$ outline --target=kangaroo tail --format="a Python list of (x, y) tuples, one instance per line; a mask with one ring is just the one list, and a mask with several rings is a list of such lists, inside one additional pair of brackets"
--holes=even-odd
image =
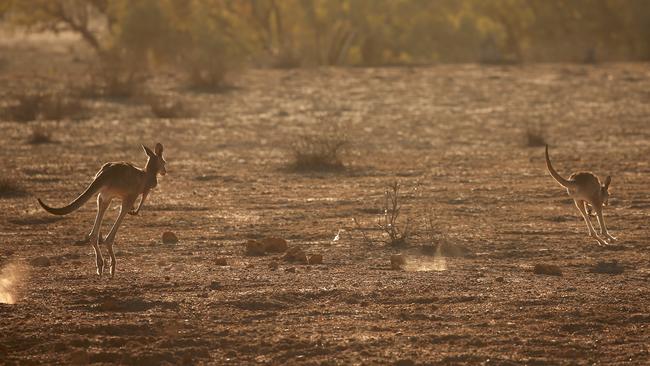
[(566, 188), (568, 188), (573, 187), (573, 186), (572, 182), (566, 179), (559, 175), (555, 169), (553, 167), (550, 160), (548, 152), (548, 145), (546, 145), (545, 155), (547, 168), (552, 177), (561, 185)]
[(39, 198), (37, 199), (39, 204), (43, 209), (51, 214), (58, 215), (65, 215), (70, 213), (78, 209), (85, 203), (104, 185), (105, 176), (101, 174), (93, 180), (93, 181), (84, 192), (68, 205), (63, 207), (57, 208), (51, 207), (47, 205)]

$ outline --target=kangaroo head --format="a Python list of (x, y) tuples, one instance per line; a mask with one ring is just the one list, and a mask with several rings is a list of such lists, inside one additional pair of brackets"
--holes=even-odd
[(604, 183), (602, 184), (601, 189), (600, 196), (601, 194), (601, 200), (604, 206), (608, 205), (609, 194), (608, 189), (611, 182), (611, 176), (607, 176)]
[(157, 173), (164, 175), (166, 174), (166, 162), (163, 157), (163, 144), (157, 143), (154, 151), (143, 145), (142, 146), (144, 150), (148, 157), (147, 168), (152, 169)]

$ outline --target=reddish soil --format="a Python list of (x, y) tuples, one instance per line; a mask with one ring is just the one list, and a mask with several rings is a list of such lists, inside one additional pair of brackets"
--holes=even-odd
[[(158, 91), (181, 97), (201, 112), (194, 118), (158, 119), (139, 101), (84, 99), (91, 113), (88, 119), (70, 121), (0, 122), (0, 175), (17, 180), (29, 192), (24, 196), (0, 198), (0, 288), (16, 302), (0, 306), (0, 364), (124, 363), (129, 364), (486, 364), (507, 365), (608, 364), (643, 365), (650, 359), (650, 261), (648, 253), (650, 127), (650, 67), (644, 63), (607, 65), (435, 66), (427, 68), (248, 70), (233, 78), (234, 89), (220, 93), (199, 93), (165, 80), (149, 83)], [(90, 230), (96, 210), (92, 201), (66, 218), (50, 216), (38, 207), (36, 197), (60, 206), (80, 194), (103, 162), (126, 160), (143, 166), (146, 158), (138, 144), (152, 145), (157, 141), (164, 143), (168, 170), (138, 216), (127, 216), (116, 240), (117, 273), (114, 279), (96, 276), (91, 245), (74, 245)], [(567, 194), (545, 171), (542, 147), (526, 147), (524, 133), (528, 124), (543, 123), (556, 170), (567, 177), (574, 170), (591, 170), (602, 177), (612, 175), (610, 206), (604, 211), (607, 224), (619, 241), (607, 248), (595, 245)], [(55, 87), (62, 69), (82, 71), (60, 50), (25, 49), (4, 45), (0, 90), (5, 96), (28, 88)], [(340, 124), (353, 141), (343, 157), (344, 171), (301, 173), (286, 168), (291, 159), (290, 142), (300, 133), (321, 131), (323, 122)], [(397, 179), (403, 184), (403, 213), (421, 228), (430, 207), (435, 225), (444, 233), (431, 242), (422, 232), (403, 248), (366, 243), (352, 220), (355, 216), (370, 237), (380, 238), (376, 226), (386, 185)], [(281, 252), (255, 257), (244, 256), (245, 242), (270, 236), (286, 238), (290, 247), (298, 245), (308, 254), (323, 254), (323, 264), (311, 265), (284, 262)], [(28, 53), (52, 60), (51, 70), (37, 69), (46, 81), (22, 70)], [(25, 142), (35, 126), (52, 134), (55, 143), (34, 145)], [(466, 249), (444, 258), (430, 250), (441, 238), (448, 248)], [(401, 252), (407, 256), (405, 270), (391, 270), (390, 256)], [(558, 265), (562, 275), (535, 274), (536, 264)], [(621, 271), (596, 271), (597, 262), (619, 262)], [(162, 244), (161, 235), (169, 229), (180, 238), (177, 244)], [(107, 226), (117, 213), (109, 211)]]

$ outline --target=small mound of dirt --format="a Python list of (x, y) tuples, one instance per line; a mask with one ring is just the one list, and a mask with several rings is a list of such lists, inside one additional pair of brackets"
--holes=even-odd
[(248, 240), (245, 245), (245, 255), (250, 256), (262, 256), (266, 254), (266, 252), (264, 244), (256, 240)]
[(390, 256), (391, 269), (396, 270), (401, 270), (406, 264), (406, 257), (401, 254), (395, 254)]
[(562, 276), (562, 272), (559, 266), (550, 264), (536, 264), (534, 267), (533, 271), (535, 274), (546, 275), (558, 276)]
[(301, 263), (305, 264), (308, 263), (307, 257), (305, 253), (300, 247), (296, 246), (292, 247), (290, 247), (286, 252), (283, 258), (285, 261), (293, 263)]
[(323, 263), (323, 256), (320, 254), (313, 254), (308, 257), (308, 264), (312, 265), (321, 264)]
[(277, 237), (269, 237), (262, 240), (261, 242), (263, 245), (266, 252), (273, 253), (280, 253), (284, 252), (288, 249), (287, 240)]
[(608, 274), (620, 274), (624, 272), (624, 267), (618, 263), (619, 262), (615, 260), (610, 262), (599, 262), (592, 268), (591, 272), (595, 273)]
[(167, 231), (162, 234), (162, 242), (165, 244), (174, 244), (178, 243), (179, 239), (178, 238), (174, 233), (170, 231)]
[(228, 264), (227, 259), (225, 258), (216, 258), (215, 261), (215, 265), (220, 266), (227, 266)]

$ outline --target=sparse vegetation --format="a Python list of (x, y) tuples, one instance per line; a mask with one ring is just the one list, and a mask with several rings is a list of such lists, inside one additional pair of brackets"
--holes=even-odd
[(384, 193), (384, 199), (383, 214), (378, 221), (378, 226), (383, 232), (388, 239), (386, 240), (387, 244), (394, 246), (401, 246), (406, 245), (411, 233), (411, 222), (409, 217), (406, 217), (403, 224), (400, 222), (399, 218), (402, 211), (402, 204), (400, 200), (400, 184), (396, 181), (387, 187)]
[(179, 99), (172, 99), (161, 96), (152, 95), (148, 99), (148, 103), (152, 114), (158, 118), (166, 118), (170, 119), (179, 118), (189, 118), (196, 117), (198, 114), (196, 110), (188, 106), (187, 103)]
[(529, 124), (526, 129), (525, 134), (525, 143), (527, 147), (544, 147), (547, 143), (545, 127), (541, 124)]
[(53, 141), (51, 134), (44, 130), (39, 128), (35, 128), (29, 136), (26, 143), (35, 145), (40, 144), (45, 144), (52, 143)]
[(116, 52), (108, 52), (101, 57), (97, 64), (92, 67), (89, 71), (89, 79), (78, 90), (81, 96), (88, 98), (109, 98), (124, 99), (132, 97), (136, 95), (143, 89), (144, 79), (144, 71), (138, 70), (125, 59), (124, 56)]
[(291, 144), (291, 149), (293, 153), (293, 161), (291, 166), (294, 170), (301, 171), (335, 171), (344, 169), (345, 167), (342, 161), (342, 153), (349, 142), (347, 136), (341, 132), (339, 127), (334, 127), (332, 131), (301, 135)]
[(22, 197), (27, 195), (27, 191), (24, 188), (16, 179), (12, 178), (4, 177), (0, 177), (0, 198)]
[(11, 102), (5, 108), (2, 114), (4, 119), (20, 122), (27, 122), (39, 119), (50, 120), (72, 119), (81, 117), (84, 110), (83, 104), (76, 98), (68, 94), (56, 92), (50, 93), (29, 93), (19, 94), (13, 97)]

